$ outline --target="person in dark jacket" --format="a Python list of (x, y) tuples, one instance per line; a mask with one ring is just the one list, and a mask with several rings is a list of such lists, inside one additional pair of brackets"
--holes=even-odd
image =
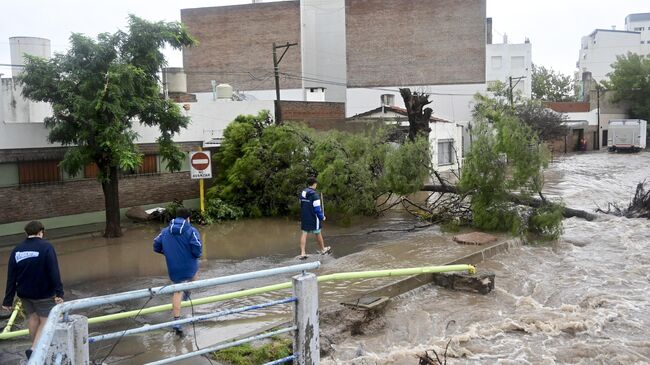
[(12, 310), (14, 297), (17, 293), (28, 316), (28, 324), (29, 332), (32, 342), (32, 348), (25, 351), (28, 359), (51, 310), (55, 305), (63, 302), (64, 293), (56, 253), (52, 245), (47, 241), (43, 239), (44, 227), (42, 223), (37, 221), (32, 221), (27, 224), (24, 229), (27, 235), (26, 239), (12, 250), (8, 264), (7, 282), (5, 295), (2, 305), (3, 309)]
[[(194, 280), (198, 271), (199, 265), (198, 261), (202, 254), (202, 244), (198, 230), (190, 224), (190, 213), (188, 209), (184, 208), (179, 208), (176, 213), (176, 218), (172, 220), (168, 226), (163, 229), (158, 236), (154, 239), (153, 250), (165, 256), (169, 277), (173, 283), (177, 284)], [(179, 319), (181, 312), (181, 302), (182, 296), (181, 292), (175, 292), (172, 298), (172, 313), (175, 319)], [(189, 300), (189, 292), (185, 292), (184, 300)], [(182, 332), (180, 325), (173, 328), (178, 332)]]
[(307, 257), (305, 249), (307, 236), (309, 234), (314, 234), (320, 247), (320, 254), (326, 254), (331, 252), (331, 247), (325, 246), (321, 231), (322, 227), (322, 222), (326, 220), (322, 207), (320, 194), (316, 190), (318, 182), (313, 176), (307, 179), (308, 187), (302, 191), (300, 196), (301, 214), (301, 228), (302, 232), (300, 240), (300, 247), (301, 253), (298, 259), (306, 259)]

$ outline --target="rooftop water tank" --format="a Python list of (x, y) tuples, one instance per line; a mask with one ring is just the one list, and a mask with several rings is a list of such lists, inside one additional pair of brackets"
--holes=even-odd
[(216, 93), (217, 99), (223, 100), (224, 99), (231, 99), (233, 94), (233, 88), (231, 85), (227, 84), (220, 84), (216, 86)]
[[(9, 37), (11, 60), (11, 65), (25, 65), (25, 54), (41, 57), (47, 59), (49, 59), (51, 55), (51, 43), (49, 39), (34, 37), (24, 37), (19, 36), (17, 37)], [(23, 67), (12, 67), (12, 77), (18, 76), (18, 74), (22, 72)]]
[(187, 93), (187, 80), (186, 75), (183, 68), (174, 67), (165, 68), (165, 80), (168, 92), (173, 93)]

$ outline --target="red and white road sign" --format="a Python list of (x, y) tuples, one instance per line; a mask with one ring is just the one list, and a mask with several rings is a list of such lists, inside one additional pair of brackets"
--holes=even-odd
[(210, 151), (194, 151), (190, 153), (191, 179), (203, 179), (212, 177), (212, 173)]

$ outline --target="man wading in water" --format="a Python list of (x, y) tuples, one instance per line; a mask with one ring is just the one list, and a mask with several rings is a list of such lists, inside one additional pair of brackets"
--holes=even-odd
[(321, 231), (322, 227), (322, 221), (326, 220), (321, 205), (321, 199), (320, 195), (316, 190), (318, 182), (313, 176), (307, 179), (308, 187), (302, 191), (300, 196), (301, 210), (301, 228), (302, 232), (300, 240), (301, 255), (297, 258), (303, 260), (308, 257), (305, 250), (306, 246), (306, 240), (309, 233), (314, 234), (320, 246), (319, 254), (326, 254), (331, 253), (331, 247), (325, 246)]
[[(176, 218), (171, 221), (168, 227), (164, 228), (158, 236), (154, 239), (153, 250), (165, 256), (169, 277), (174, 284), (182, 283), (194, 280), (199, 268), (199, 259), (202, 253), (202, 245), (199, 233), (190, 223), (190, 211), (185, 208), (179, 208), (176, 213)], [(172, 313), (175, 321), (180, 319), (181, 311), (181, 299), (186, 301), (190, 299), (189, 291), (182, 292), (174, 292), (172, 299)], [(181, 325), (174, 325), (173, 328), (177, 334), (182, 335), (183, 331)]]

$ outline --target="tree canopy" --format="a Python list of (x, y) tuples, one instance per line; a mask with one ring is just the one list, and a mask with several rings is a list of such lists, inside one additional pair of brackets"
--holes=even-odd
[(571, 76), (562, 74), (562, 73), (546, 67), (533, 64), (532, 67), (532, 98), (538, 100), (558, 102), (571, 101), (575, 101), (573, 81)]
[(632, 118), (637, 118), (650, 120), (650, 58), (644, 57), (637, 54), (629, 53), (627, 55), (617, 56), (617, 61), (612, 65), (613, 71), (608, 74), (609, 80), (603, 83), (607, 89), (614, 90), (613, 102), (625, 101), (629, 103), (630, 107), (629, 113)]
[(138, 137), (133, 128), (134, 122), (160, 128), (159, 151), (170, 170), (179, 170), (184, 154), (173, 142), (172, 137), (186, 127), (189, 121), (174, 103), (161, 97), (158, 74), (166, 63), (161, 48), (167, 45), (177, 50), (195, 43), (183, 25), (177, 22), (149, 22), (130, 14), (127, 32), (103, 33), (95, 39), (76, 33), (70, 37), (70, 48), (65, 54), (57, 53), (49, 60), (28, 56), (25, 68), (19, 79), (23, 86), (23, 95), (32, 100), (50, 103), (54, 113), (45, 119), (45, 126), (50, 129), (48, 139), (53, 143), (57, 142), (69, 147), (62, 162), (62, 167), (72, 175), (76, 175), (88, 164), (95, 163), (98, 167), (106, 205), (106, 224), (105, 237), (121, 236), (120, 224), (118, 179), (120, 170), (137, 169), (142, 158), (135, 143)]

